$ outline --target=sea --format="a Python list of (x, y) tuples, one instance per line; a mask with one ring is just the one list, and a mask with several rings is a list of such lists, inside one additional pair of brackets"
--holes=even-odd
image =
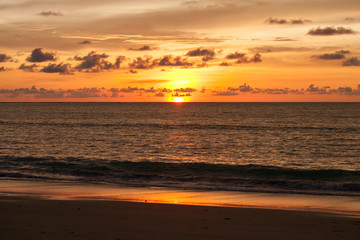
[(0, 103), (0, 181), (64, 182), (76, 184), (81, 183), (95, 184), (134, 188), (163, 188), (175, 190), (242, 192), (339, 196), (360, 196), (360, 103), (188, 103)]

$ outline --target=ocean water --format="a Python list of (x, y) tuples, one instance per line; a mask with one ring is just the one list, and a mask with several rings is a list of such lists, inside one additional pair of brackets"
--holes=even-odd
[(275, 193), (296, 193), (322, 195), (360, 196), (360, 103), (0, 103), (0, 180), (18, 180), (110, 184), (126, 187), (163, 187), (173, 189)]

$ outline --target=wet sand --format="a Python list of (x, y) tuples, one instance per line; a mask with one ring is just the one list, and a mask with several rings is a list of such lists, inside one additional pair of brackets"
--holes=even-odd
[(241, 208), (185, 205), (96, 200), (47, 200), (36, 198), (32, 198), (8, 196), (1, 196), (0, 201), (0, 239), (12, 240), (71, 239), (128, 240), (133, 239), (183, 240), (240, 239), (249, 240), (254, 239), (301, 240), (305, 239), (309, 240), (332, 239), (351, 240), (360, 239), (360, 218), (337, 214), (302, 211), (264, 209), (256, 208)]

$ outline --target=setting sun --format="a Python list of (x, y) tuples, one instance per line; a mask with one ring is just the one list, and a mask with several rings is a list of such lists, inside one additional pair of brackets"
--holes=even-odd
[(175, 97), (175, 99), (174, 97), (172, 101), (177, 103), (181, 103), (184, 102), (184, 98), (180, 97)]

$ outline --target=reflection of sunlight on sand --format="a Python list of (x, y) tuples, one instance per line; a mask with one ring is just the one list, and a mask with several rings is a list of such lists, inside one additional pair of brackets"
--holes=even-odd
[(0, 195), (22, 195), (65, 200), (75, 199), (82, 200), (113, 200), (156, 203), (218, 206), (268, 208), (277, 209), (307, 210), (330, 212), (341, 212), (360, 216), (360, 197), (334, 196), (323, 196), (295, 194), (248, 193), (244, 192), (218, 191), (194, 191), (176, 190), (161, 188), (127, 188), (114, 185), (99, 185), (85, 184), (63, 183), (47, 183), (24, 181), (0, 181)]

